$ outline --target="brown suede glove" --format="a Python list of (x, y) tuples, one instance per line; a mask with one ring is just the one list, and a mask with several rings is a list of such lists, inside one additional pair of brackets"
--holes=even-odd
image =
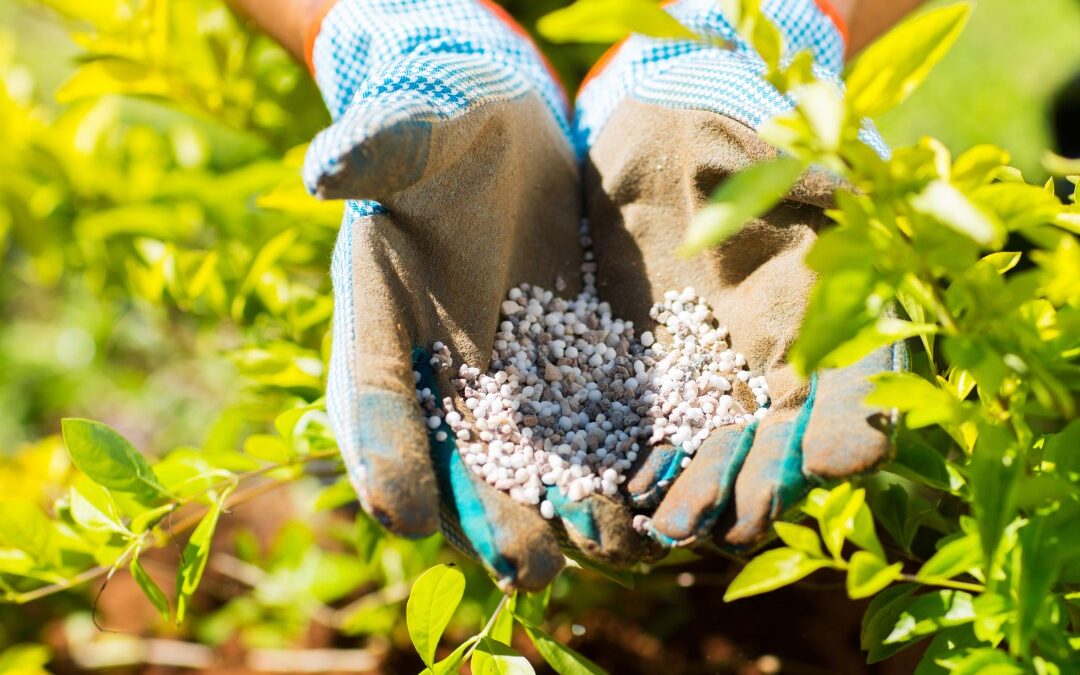
[[(364, 507), (391, 532), (417, 538), (441, 529), (451, 541), (484, 564), (502, 586), (536, 590), (550, 582), (565, 564), (561, 545), (613, 564), (638, 558), (647, 540), (634, 531), (626, 505), (600, 495), (569, 505), (549, 524), (534, 507), (519, 504), (464, 466), (447, 425), (430, 430), (417, 400), (420, 388), (448, 396), (466, 419), (471, 414), (445, 376), (435, 377), (426, 350), (439, 340), (450, 348), (455, 364), (487, 370), (503, 301), (509, 289), (525, 282), (554, 290), (560, 278), (567, 293), (577, 293), (581, 268), (579, 173), (558, 88), (534, 47), (496, 9), (475, 0), (403, 3), (386, 0), (340, 0), (328, 13), (314, 42), (314, 71), (335, 122), (311, 143), (304, 171), (309, 190), (322, 197), (349, 200), (332, 267), (335, 296), (334, 336), (327, 396), (328, 409), (350, 477)], [(395, 32), (381, 29), (392, 21)]]
[[(784, 202), (717, 248), (688, 261), (675, 255), (691, 219), (723, 179), (755, 162), (775, 157), (775, 151), (743, 123), (714, 112), (676, 109), (629, 99), (620, 103), (591, 146), (585, 176), (588, 212), (599, 261), (598, 290), (618, 314), (646, 326), (648, 308), (668, 291), (693, 286), (730, 330), (732, 347), (745, 355), (752, 371), (765, 375), (773, 401), (767, 415), (748, 427), (732, 427), (716, 431), (695, 454), (688, 468), (675, 480), (683, 454), (675, 448), (653, 450), (628, 484), (632, 498), (642, 507), (654, 504), (670, 485), (650, 523), (652, 534), (668, 545), (702, 542), (712, 533), (724, 548), (742, 549), (760, 542), (772, 523), (804, 494), (810, 483), (846, 477), (872, 469), (891, 455), (885, 417), (861, 404), (869, 388), (865, 375), (897, 367), (900, 357), (891, 349), (883, 350), (846, 369), (826, 372), (802, 382), (786, 362), (786, 353), (796, 338), (814, 279), (802, 260), (827, 220), (823, 212), (835, 187), (823, 173), (804, 177)], [(742, 382), (737, 383), (736, 396), (753, 397)]]

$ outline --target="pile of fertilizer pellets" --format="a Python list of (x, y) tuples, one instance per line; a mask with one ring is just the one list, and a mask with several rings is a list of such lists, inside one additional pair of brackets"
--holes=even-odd
[[(638, 335), (632, 322), (613, 318), (609, 304), (598, 299), (595, 284), (596, 263), (584, 233), (583, 291), (574, 299), (565, 299), (529, 283), (511, 289), (501, 307), (501, 316), (488, 373), (462, 364), (451, 381), (467, 410), (456, 411), (449, 396), (438, 402), (429, 388), (417, 393), (430, 429), (438, 430), (445, 420), (456, 437), (456, 446), (466, 466), (518, 502), (538, 506), (543, 517), (552, 519), (555, 507), (547, 497), (552, 489), (573, 502), (595, 493), (616, 496), (628, 470), (648, 446), (673, 445), (692, 456), (713, 430), (728, 425), (749, 423), (765, 414), (769, 400), (765, 378), (751, 376), (744, 356), (730, 349), (727, 331), (693, 289), (665, 292), (664, 301), (653, 306), (649, 315), (671, 335), (670, 344), (661, 344), (649, 330)], [(748, 411), (730, 395), (735, 378), (745, 381), (759, 407)], [(453, 367), (448, 347), (437, 341), (433, 346), (431, 364), (439, 372)], [(445, 431), (435, 431), (438, 440), (445, 440)]]

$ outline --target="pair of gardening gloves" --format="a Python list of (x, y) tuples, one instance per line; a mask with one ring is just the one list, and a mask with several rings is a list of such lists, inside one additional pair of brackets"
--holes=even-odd
[[(728, 176), (777, 153), (754, 130), (793, 105), (762, 79), (763, 62), (736, 34), (713, 0), (681, 0), (666, 7), (685, 26), (713, 41), (657, 40), (634, 35), (615, 48), (583, 87), (571, 122), (566, 98), (537, 48), (500, 8), (484, 0), (337, 0), (312, 31), (310, 63), (334, 122), (311, 143), (303, 174), (309, 189), (321, 198), (349, 200), (332, 262), (335, 308), (327, 400), (330, 417), (353, 484), (365, 509), (392, 533), (419, 538), (439, 531), (483, 564), (505, 588), (538, 589), (554, 579), (569, 555), (615, 566), (650, 560), (672, 545), (718, 545), (731, 550), (754, 547), (811, 485), (864, 472), (884, 461), (891, 451), (882, 413), (864, 407), (867, 375), (898, 366), (893, 349), (882, 350), (851, 367), (800, 380), (785, 360), (805, 311), (814, 277), (802, 260), (825, 222), (833, 186), (826, 180), (804, 179), (779, 206), (712, 251), (690, 260), (675, 254), (693, 215)], [(581, 290), (581, 218), (587, 218), (598, 267), (598, 294), (640, 331), (649, 329), (648, 309), (668, 291), (693, 286), (727, 323), (733, 345), (768, 382), (772, 408), (758, 423), (714, 431), (685, 468), (681, 448), (657, 447), (645, 450), (618, 499), (595, 494), (577, 503), (556, 498), (552, 521), (493, 488), (463, 465), (448, 427), (429, 429), (417, 403), (418, 386), (458, 400), (444, 373), (434, 372), (425, 349), (438, 340), (450, 347), (455, 363), (487, 370), (504, 295), (524, 281), (573, 297)], [(811, 50), (820, 73), (836, 77), (845, 47), (838, 26), (811, 0), (767, 1), (766, 11), (784, 32), (788, 52)], [(651, 517), (646, 528), (632, 527), (637, 512)]]

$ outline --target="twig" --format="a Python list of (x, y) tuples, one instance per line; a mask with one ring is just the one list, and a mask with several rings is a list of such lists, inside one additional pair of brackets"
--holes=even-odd
[(496, 620), (507, 604), (511, 596), (505, 592), (486, 624), (481, 631), (476, 637), (477, 638), (464, 654), (462, 658), (462, 662), (467, 661), (480, 643), (482, 639), (488, 635)]
[[(86, 570), (71, 578), (13, 596), (12, 601), (16, 604), (26, 604), (90, 581), (107, 574), (119, 565), (115, 564), (108, 566), (99, 566)], [(235, 493), (226, 502), (222, 511), (227, 511), (232, 508), (289, 483), (289, 479), (265, 482)], [(238, 475), (228, 482), (237, 483), (263, 475), (272, 471), (332, 456), (337, 453), (330, 451), (298, 458), (286, 464), (272, 465)], [(175, 539), (177, 535), (195, 527), (210, 509), (205, 508), (187, 515), (177, 523), (168, 528), (166, 536), (155, 543), (156, 547)], [(221, 482), (208, 489), (218, 488)]]

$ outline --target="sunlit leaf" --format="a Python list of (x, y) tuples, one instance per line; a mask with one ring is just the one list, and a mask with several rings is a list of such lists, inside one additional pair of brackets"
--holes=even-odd
[(184, 620), (193, 595), (200, 583), (210, 554), (212, 540), (221, 514), (221, 505), (227, 493), (215, 502), (201, 519), (182, 550), (180, 564), (177, 571), (176, 596), (176, 623), (180, 625)]
[(804, 553), (790, 548), (778, 548), (756, 555), (730, 584), (724, 595), (724, 601), (731, 601), (774, 590), (797, 581), (817, 570), (830, 566), (830, 561), (810, 558)]
[(25, 500), (0, 501), (0, 548), (11, 548), (23, 551), (38, 561), (45, 562), (52, 556), (52, 523), (37, 505)]
[(940, 548), (919, 570), (916, 577), (919, 581), (930, 582), (936, 579), (950, 579), (973, 568), (978, 566), (982, 558), (982, 550), (977, 536), (965, 535), (951, 541)]
[(529, 620), (519, 616), (518, 619), (533, 644), (544, 659), (559, 675), (602, 675), (605, 671), (585, 657), (569, 647), (562, 644), (553, 638)]
[(527, 659), (516, 652), (508, 646), (485, 636), (480, 641), (470, 660), (471, 672), (475, 675), (533, 675), (535, 671)]
[(407, 603), (406, 612), (406, 621), (413, 644), (424, 663), (429, 667), (433, 665), (435, 652), (440, 638), (454, 613), (463, 595), (465, 587), (464, 575), (455, 568), (445, 565), (436, 565), (420, 576), (414, 584)]
[(167, 619), (170, 611), (169, 603), (164, 593), (144, 569), (137, 554), (132, 557), (129, 569), (133, 578), (144, 594), (151, 602), (158, 611), (160, 615), (163, 619)]
[(658, 3), (651, 0), (578, 0), (574, 4), (546, 15), (537, 22), (537, 30), (545, 38), (554, 43), (578, 42), (607, 44), (618, 41), (633, 32), (663, 38), (695, 39), (695, 35), (660, 7)]
[(158, 480), (146, 459), (130, 443), (114, 430), (102, 423), (81, 419), (69, 418), (62, 421), (63, 436), (72, 462), (89, 478), (100, 485), (111, 490), (130, 493), (148, 502), (167, 497), (167, 492)]
[(898, 562), (890, 565), (877, 556), (866, 551), (857, 551), (850, 558), (846, 586), (849, 597), (856, 599), (868, 597), (877, 593), (897, 579), (902, 569), (902, 563)]
[(928, 216), (962, 234), (984, 247), (997, 247), (1003, 244), (1006, 235), (1005, 228), (990, 215), (975, 205), (959, 190), (945, 181), (935, 179), (920, 194), (912, 198), (911, 203), (916, 210)]
[(679, 250), (680, 255), (689, 256), (721, 243), (739, 231), (748, 220), (762, 215), (780, 202), (803, 171), (803, 163), (791, 158), (781, 158), (754, 165), (727, 178), (712, 196), (712, 202), (696, 214), (688, 227), (684, 241)]
[(846, 81), (850, 105), (857, 116), (875, 117), (903, 102), (922, 82), (933, 68), (950, 49), (962, 31), (971, 12), (971, 4), (958, 3), (918, 14), (906, 20), (869, 46), (856, 61)]
[(61, 103), (68, 103), (82, 98), (118, 94), (165, 96), (171, 91), (171, 85), (161, 72), (139, 63), (117, 58), (103, 58), (85, 64), (56, 91), (56, 100)]
[(813, 558), (823, 558), (824, 554), (818, 534), (811, 528), (796, 524), (777, 521), (773, 526), (780, 540), (792, 549), (802, 552)]

